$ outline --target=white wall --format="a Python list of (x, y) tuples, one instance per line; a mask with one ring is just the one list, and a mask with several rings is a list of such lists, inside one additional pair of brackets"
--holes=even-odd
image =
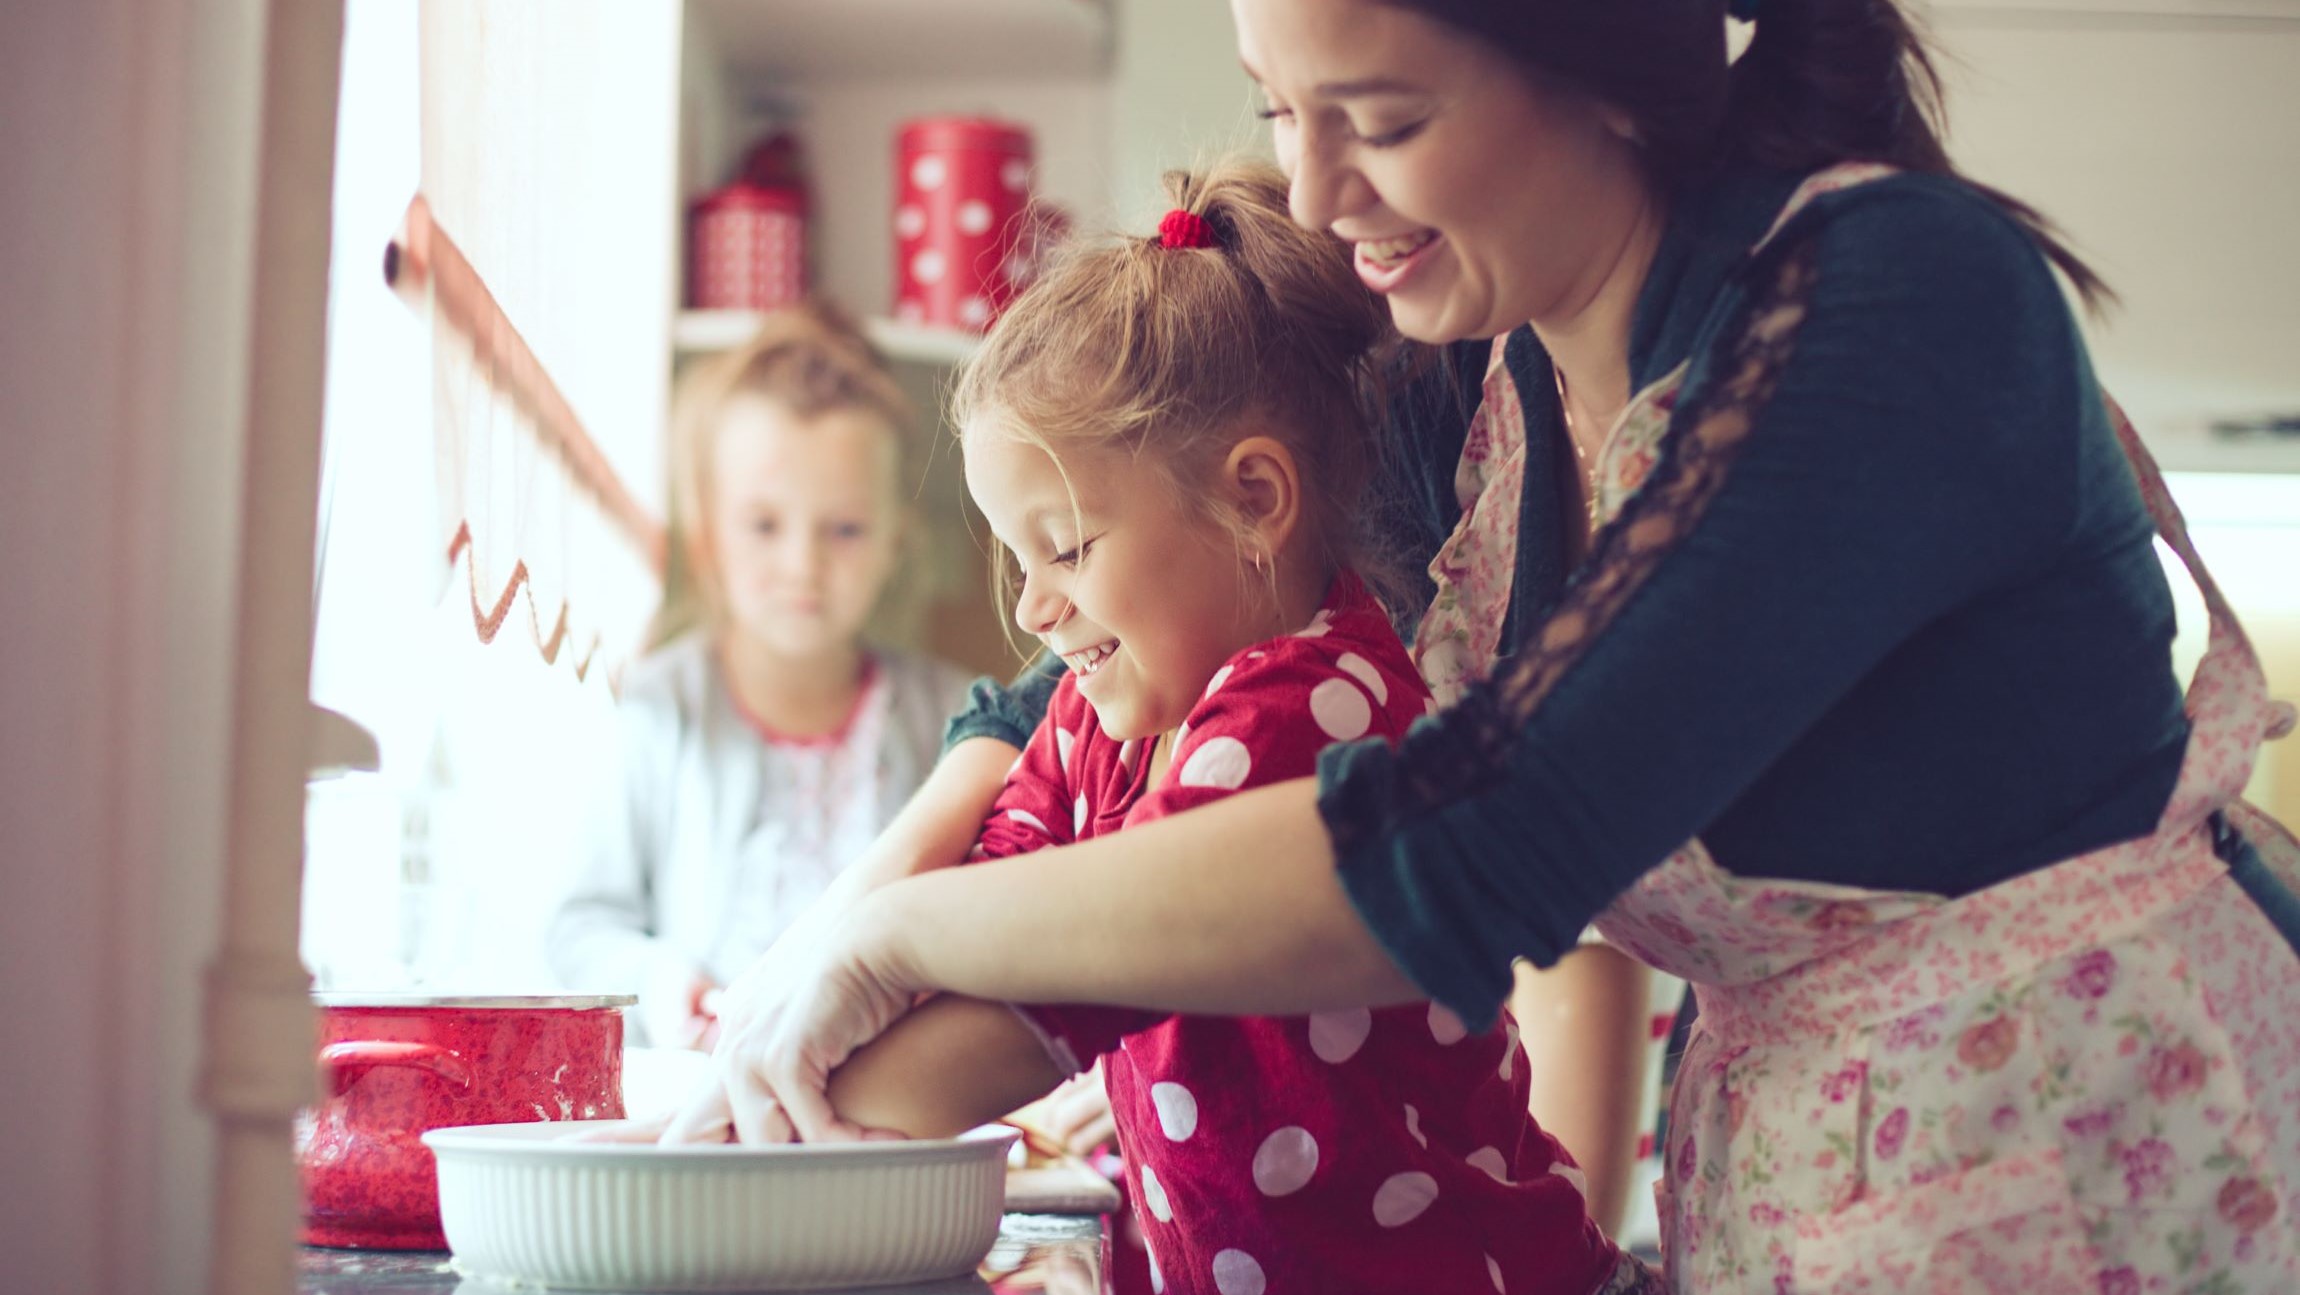
[(9, 609), (0, 665), (0, 980), (8, 989), (0, 1037), (0, 1179), (9, 1203), (0, 1220), (10, 1290), (168, 1293), (205, 1288), (213, 1144), (194, 1098), (203, 967), (214, 950), (223, 870), (232, 627), (263, 5), (255, 0), (86, 0), (11, 7), (0, 61), (0, 349), (0, 552), (0, 605)]
[[(1952, 151), (1970, 172), (2031, 202), (2057, 221), (2123, 298), (2123, 307), (2091, 329), (2100, 371), (2147, 435), (2183, 429), (2212, 416), (2300, 408), (2300, 199), (2300, 5), (2286, 0), (2155, 0), (2100, 0), (2092, 9), (2155, 7), (2159, 14), (2052, 12), (2050, 5), (1961, 3), (1937, 5), (1933, 26), (1946, 55)], [(2209, 9), (2282, 10), (2284, 17), (2166, 16)]]
[(1250, 83), (1239, 63), (1229, 5), (1222, 0), (1113, 0), (1118, 54), (1112, 77), (1111, 104), (1112, 121), (1111, 188), (1115, 211), (1128, 228), (1151, 229), (1164, 208), (1157, 180), (1164, 170), (1203, 163), (1229, 150), (1245, 149), (1268, 155), (1268, 130), (1255, 116)]

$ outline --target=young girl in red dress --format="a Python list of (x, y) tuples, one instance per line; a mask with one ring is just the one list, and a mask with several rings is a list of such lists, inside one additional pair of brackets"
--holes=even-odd
[[(986, 861), (1113, 832), (1267, 783), (1310, 776), (1325, 745), (1373, 734), (1398, 739), (1430, 697), (1367, 581), (1359, 500), (1376, 465), (1366, 375), (1388, 330), (1384, 308), (1356, 279), (1346, 248), (1288, 220), (1283, 178), (1260, 165), (1232, 164), (1203, 177), (1169, 177), (1175, 205), (1156, 236), (1076, 250), (1010, 310), (962, 379), (957, 401), (968, 486), (1011, 564), (1014, 621), (1068, 669), (983, 829), (975, 855)], [(913, 1134), (945, 1134), (1014, 1106), (1101, 1059), (1156, 1290), (1194, 1295), (1633, 1291), (1651, 1279), (1590, 1221), (1572, 1160), (1526, 1116), (1526, 1072), (1514, 1025), (1478, 1036), (1433, 1004), (1279, 1017), (1172, 1015), (1114, 1007), (992, 1004), (945, 997), (917, 1010), (837, 1072), (830, 1097), (849, 1122)], [(1175, 957), (1190, 957), (1191, 931), (1175, 930)]]

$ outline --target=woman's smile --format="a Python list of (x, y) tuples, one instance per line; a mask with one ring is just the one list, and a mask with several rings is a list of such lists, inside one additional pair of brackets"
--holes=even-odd
[(1397, 291), (1414, 270), (1433, 258), (1442, 240), (1440, 233), (1433, 229), (1423, 229), (1407, 235), (1354, 242), (1355, 266), (1360, 279), (1372, 291), (1386, 295)]

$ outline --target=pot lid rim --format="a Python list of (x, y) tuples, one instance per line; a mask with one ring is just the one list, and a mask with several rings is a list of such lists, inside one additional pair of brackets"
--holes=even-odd
[(325, 1008), (415, 1009), (428, 1008), (584, 1010), (631, 1007), (638, 1001), (634, 994), (552, 995), (441, 995), (406, 992), (312, 991), (314, 1005)]

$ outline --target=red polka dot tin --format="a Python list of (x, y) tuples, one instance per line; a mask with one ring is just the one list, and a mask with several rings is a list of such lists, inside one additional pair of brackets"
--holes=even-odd
[(1028, 276), (1035, 231), (1023, 217), (1030, 200), (1033, 148), (1029, 131), (1018, 125), (984, 118), (944, 117), (910, 121), (898, 135), (895, 212), (895, 313), (902, 321), (977, 331), (986, 329)]
[(623, 1009), (636, 1001), (632, 996), (436, 997), (409, 995), (319, 994), (321, 1099), (296, 1121), (296, 1147), (304, 1199), (303, 1241), (313, 1245), (386, 1249), (444, 1249), (434, 1157), (420, 1139), (430, 1129), (481, 1124), (622, 1118)]

